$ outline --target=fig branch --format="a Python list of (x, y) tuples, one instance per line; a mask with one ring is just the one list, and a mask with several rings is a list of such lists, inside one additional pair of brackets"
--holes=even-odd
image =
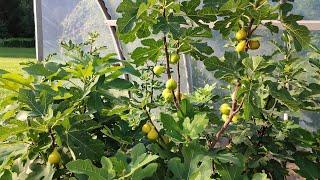
[(150, 123), (151, 123), (155, 130), (158, 134), (159, 135), (160, 135), (160, 138), (162, 142), (166, 142), (165, 141), (161, 135), (160, 134), (159, 131), (152, 120), (152, 119), (149, 112), (145, 106), (143, 109), (145, 112), (147, 116)]
[[(169, 54), (167, 38), (166, 34), (165, 33), (163, 37), (163, 42), (165, 54), (166, 67), (166, 71), (168, 79), (168, 80), (172, 78), (170, 66), (170, 54)], [(172, 90), (174, 104), (177, 109), (179, 109), (179, 103), (176, 96), (175, 95), (174, 90)], [(164, 3), (163, 12), (163, 17), (166, 18), (166, 12), (165, 5)]]
[(166, 35), (164, 35), (163, 40), (165, 55), (166, 64), (166, 68), (167, 78), (170, 79), (171, 77), (170, 64), (169, 60), (170, 56), (169, 54), (168, 47), (167, 39)]
[(153, 103), (154, 89), (154, 85), (155, 73), (152, 71), (151, 86), (150, 99), (151, 103)]
[[(179, 103), (181, 99), (181, 82), (180, 67), (180, 61), (178, 61), (177, 64), (177, 68), (178, 82), (177, 97), (176, 97), (178, 100)], [(177, 49), (177, 54), (179, 54), (179, 49)], [(179, 47), (179, 41), (177, 44), (177, 47)]]
[(55, 140), (55, 138), (51, 128), (53, 127), (49, 127), (48, 130), (49, 136), (50, 134), (51, 142), (51, 147), (54, 149), (56, 145)]
[[(209, 145), (212, 150), (216, 144), (220, 139), (223, 134), (228, 127), (231, 122), (233, 118), (241, 109), (243, 105), (244, 99), (244, 97), (242, 100), (240, 104), (238, 106), (238, 102), (236, 96), (233, 96), (232, 99), (232, 106), (227, 120), (224, 124), (216, 134), (214, 138), (215, 138)], [(233, 94), (237, 94), (241, 86), (241, 85), (240, 81), (238, 81), (235, 87)]]

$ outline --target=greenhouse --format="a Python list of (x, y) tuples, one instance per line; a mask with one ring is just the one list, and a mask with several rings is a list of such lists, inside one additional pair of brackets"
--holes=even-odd
[(227, 180), (240, 179), (269, 180), (320, 179), (320, 1), (316, 0), (135, 0), (0, 0), (0, 93), (0, 180), (21, 179), (87, 179), (91, 180), (116, 179), (151, 179), (204, 180), (215, 179)]

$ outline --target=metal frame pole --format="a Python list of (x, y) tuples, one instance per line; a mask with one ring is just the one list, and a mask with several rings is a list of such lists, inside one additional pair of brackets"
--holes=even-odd
[[(121, 60), (125, 60), (125, 58), (123, 54), (123, 49), (122, 51), (121, 45), (116, 33), (116, 27), (114, 26), (109, 25), (109, 23), (107, 23), (107, 25), (111, 33), (112, 39), (115, 46), (116, 51), (119, 59)], [(113, 20), (103, 0), (97, 0), (98, 3), (107, 21)]]
[[(119, 59), (121, 60), (125, 60), (125, 59), (122, 48), (121, 49), (121, 44), (119, 39), (116, 33), (116, 27), (114, 26), (110, 26), (107, 22), (106, 24), (110, 31), (115, 49)], [(111, 20), (112, 18), (103, 0), (97, 0), (98, 3), (107, 21)], [(124, 74), (124, 78), (127, 80), (130, 80), (130, 78), (129, 74)], [(129, 90), (128, 93), (129, 98), (131, 98), (131, 93)]]
[(43, 46), (43, 34), (42, 17), (42, 10), (41, 1), (43, 0), (33, 0), (34, 12), (35, 31), (36, 53), (36, 57), (38, 61), (42, 61), (44, 59)]

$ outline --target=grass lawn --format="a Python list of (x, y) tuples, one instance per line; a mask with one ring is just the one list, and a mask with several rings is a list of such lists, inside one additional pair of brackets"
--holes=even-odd
[(0, 47), (0, 58), (6, 57), (15, 58), (20, 58), (24, 59), (28, 58), (35, 59), (36, 51), (35, 53), (35, 48), (6, 48)]
[[(35, 60), (35, 49), (33, 48), (4, 48), (0, 47), (0, 69), (2, 69), (11, 72), (20, 72), (22, 68), (22, 67), (20, 64), (20, 63), (25, 62), (27, 62), (31, 60)], [(6, 94), (11, 93), (8, 91), (0, 88), (0, 98), (1, 100), (4, 96)]]

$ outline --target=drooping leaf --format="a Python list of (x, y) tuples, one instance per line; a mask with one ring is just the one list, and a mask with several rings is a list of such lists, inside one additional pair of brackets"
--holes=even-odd
[(193, 118), (194, 114), (193, 107), (188, 100), (185, 99), (181, 101), (180, 110), (179, 108), (178, 114), (181, 118), (190, 117), (188, 118)]
[(132, 87), (134, 85), (129, 81), (125, 79), (117, 78), (115, 79), (114, 79), (104, 84), (105, 88), (112, 89), (119, 89), (123, 90), (124, 89), (128, 89)]
[(192, 120), (188, 117), (184, 119), (183, 126), (183, 128), (184, 134), (188, 135), (191, 139), (197, 139), (203, 131), (204, 131), (208, 124), (209, 120), (206, 114), (204, 113), (202, 114), (195, 114), (193, 119)]
[[(158, 156), (156, 155), (146, 154), (146, 150), (144, 145), (140, 143), (141, 144), (138, 144), (132, 148), (129, 154), (131, 156), (127, 157), (122, 152), (118, 152), (111, 160), (115, 166), (116, 172), (121, 172), (121, 176), (118, 178), (122, 179), (125, 179), (131, 177), (143, 178), (150, 177), (153, 175), (157, 168), (157, 164), (155, 163), (150, 163), (152, 162), (158, 158)], [(127, 158), (131, 158), (131, 161), (128, 165)]]
[(320, 177), (320, 168), (319, 164), (308, 158), (302, 153), (302, 154), (297, 153), (294, 155), (295, 161), (295, 162), (299, 168), (298, 173), (302, 176), (308, 179), (316, 179)]
[(283, 25), (288, 32), (294, 40), (294, 44), (297, 50), (300, 51), (302, 47), (308, 47), (311, 39), (310, 34), (310, 32), (306, 26), (300, 25), (297, 22), (297, 21), (302, 19), (302, 17), (300, 16), (294, 15), (290, 15), (283, 19)]
[(208, 23), (213, 22), (217, 19), (216, 16), (217, 12), (215, 8), (213, 7), (206, 7), (199, 9), (198, 8), (200, 5), (200, 0), (192, 0), (190, 1), (186, 1), (182, 2), (181, 10), (185, 12), (190, 19), (191, 19), (198, 24), (203, 26), (204, 24), (202, 23)]
[(174, 176), (172, 177), (175, 179), (200, 179), (207, 180), (211, 179), (211, 176), (213, 172), (212, 169), (212, 160), (209, 156), (205, 154), (203, 149), (192, 142), (191, 144), (184, 146), (182, 151), (183, 155), (183, 160), (177, 157), (170, 159), (168, 163), (168, 169), (172, 172)]
[[(46, 97), (48, 96), (42, 96), (44, 99), (42, 99), (43, 101), (40, 101), (40, 100), (36, 98), (36, 92), (35, 92), (31, 90), (26, 89), (22, 89), (19, 91), (19, 95), (18, 98), (21, 102), (26, 104), (30, 109), (31, 110), (32, 110), (34, 115), (39, 116), (45, 116), (46, 112), (46, 106), (43, 105), (45, 99), (48, 98)], [(49, 95), (48, 97), (49, 98)]]
[(286, 105), (286, 106), (294, 111), (295, 111), (299, 110), (299, 106), (300, 102), (294, 99), (287, 90), (282, 87), (283, 88), (278, 88), (278, 83), (273, 82), (269, 81), (266, 82), (270, 90), (270, 94), (277, 99), (282, 103)]
[(170, 115), (162, 113), (160, 115), (160, 119), (162, 123), (163, 127), (167, 134), (173, 138), (178, 139), (176, 140), (182, 141), (182, 135), (181, 135), (183, 130), (182, 125), (181, 123), (176, 122), (174, 118)]
[(216, 78), (223, 79), (237, 79), (239, 76), (238, 69), (239, 71), (239, 61), (242, 59), (239, 59), (237, 54), (232, 52), (226, 52), (223, 61), (216, 57), (212, 57), (205, 60), (204, 63), (205, 66), (208, 71), (213, 71)]
[(87, 131), (87, 130), (92, 125), (88, 126), (77, 127), (77, 126), (66, 129), (61, 127), (62, 126), (56, 127), (57, 136), (58, 135), (63, 144), (65, 144), (70, 150), (72, 152), (76, 158), (85, 159), (98, 160), (102, 157), (104, 150), (104, 143), (98, 139), (94, 139)]
[(24, 67), (23, 70), (32, 75), (41, 76), (50, 76), (50, 75), (55, 73), (56, 72), (52, 72), (47, 69), (44, 65), (45, 64), (39, 63), (35, 64), (33, 64), (27, 67)]
[(142, 45), (146, 46), (144, 47), (139, 47), (134, 50), (131, 56), (134, 61), (135, 64), (139, 65), (143, 65), (147, 60), (156, 61), (162, 54), (163, 43), (161, 39), (157, 41), (153, 39), (146, 39), (141, 41)]
[(238, 180), (249, 179), (244, 175), (242, 173), (244, 169), (243, 167), (234, 165), (226, 164), (219, 164), (219, 162), (216, 166), (218, 174), (220, 175), (222, 180)]
[(89, 178), (89, 180), (110, 180), (114, 178), (115, 177), (115, 173), (111, 160), (105, 157), (102, 157), (101, 160), (102, 167), (100, 168), (97, 167), (93, 165), (91, 161), (89, 159), (83, 160), (77, 160), (69, 162), (66, 166), (67, 166), (68, 170), (76, 174), (83, 174), (88, 176)]

